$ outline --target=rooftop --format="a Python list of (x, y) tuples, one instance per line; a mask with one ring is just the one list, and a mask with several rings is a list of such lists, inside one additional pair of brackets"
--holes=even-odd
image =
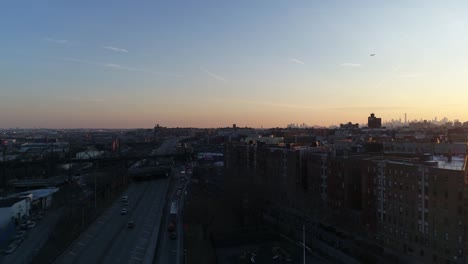
[(371, 158), (377, 160), (384, 160), (389, 163), (405, 165), (421, 165), (431, 167), (448, 170), (458, 170), (460, 171), (465, 170), (465, 163), (466, 159), (464, 155), (451, 156), (451, 162), (447, 156), (439, 155), (433, 155), (429, 160), (425, 161), (421, 160), (417, 158), (390, 157), (385, 157)]
[(453, 156), (451, 162), (449, 162), (447, 157), (443, 156), (433, 156), (432, 160), (437, 162), (437, 167), (439, 168), (451, 170), (464, 170), (465, 164), (465, 156)]

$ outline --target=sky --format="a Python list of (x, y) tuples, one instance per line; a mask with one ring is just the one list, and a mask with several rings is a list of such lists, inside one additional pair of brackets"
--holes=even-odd
[(223, 127), (232, 125), (258, 127), (283, 127), (290, 123), (304, 123), (323, 126), (348, 122), (365, 123), (371, 111), (385, 121), (393, 118), (428, 119), (447, 117), (464, 121), (468, 120), (468, 38), (468, 1), (290, 1), (286, 0), (230, 1), (118, 1), (42, 1), (0, 0), (0, 128), (24, 127), (75, 128), (120, 128), (151, 127), (155, 124), (172, 127)]

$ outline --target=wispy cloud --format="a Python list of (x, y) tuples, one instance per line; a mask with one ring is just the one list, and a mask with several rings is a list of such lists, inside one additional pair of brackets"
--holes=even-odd
[(230, 103), (243, 104), (259, 106), (269, 106), (277, 108), (301, 109), (305, 110), (310, 109), (315, 109), (319, 108), (317, 106), (307, 105), (293, 104), (283, 103), (279, 103), (268, 101), (260, 101), (248, 99), (233, 99), (219, 98), (216, 100), (221, 101), (225, 101)]
[(62, 39), (57, 39), (46, 37), (48, 38), (45, 38), (46, 41), (51, 43), (60, 44), (67, 44), (68, 42), (68, 40)]
[(394, 65), (393, 72), (397, 72), (400, 68), (401, 65), (396, 65), (395, 67)]
[(298, 59), (294, 58), (290, 58), (289, 61), (292, 62), (303, 65), (306, 64), (304, 62)]
[(407, 74), (402, 74), (398, 75), (398, 77), (403, 78), (412, 78), (421, 77), (425, 75), (422, 73), (405, 73)]
[(121, 48), (113, 46), (104, 46), (101, 48), (109, 50), (116, 52), (124, 53), (128, 53), (128, 50), (126, 49)]
[(78, 102), (87, 102), (96, 103), (100, 103), (106, 101), (102, 98), (87, 98), (77, 97), (73, 97), (72, 99), (71, 97), (71, 101)]
[(201, 70), (207, 74), (214, 79), (225, 82), (228, 81), (223, 77), (210, 71), (206, 69), (202, 68)]
[(101, 66), (103, 66), (109, 68), (116, 69), (132, 71), (145, 72), (151, 72), (150, 70), (138, 68), (128, 67), (117, 64), (111, 63), (106, 63)]
[(362, 65), (358, 63), (343, 63), (341, 64), (340, 65), (340, 66), (345, 67), (361, 67)]
[(70, 58), (66, 57), (68, 58), (62, 58), (62, 60), (70, 62), (80, 63), (81, 64), (94, 65), (99, 66), (100, 64), (96, 62), (80, 59), (74, 58)]
[(347, 111), (370, 111), (370, 112), (378, 110), (380, 111), (391, 110), (411, 109), (412, 109), (412, 107), (394, 106), (345, 106), (341, 107), (329, 108), (330, 110)]
[(118, 70), (123, 70), (127, 71), (140, 72), (167, 76), (174, 77), (183, 77), (182, 75), (170, 73), (154, 71), (149, 69), (137, 68), (133, 67), (129, 67), (118, 64), (112, 63), (105, 63), (75, 58), (63, 58), (62, 60), (81, 64), (90, 65), (101, 67)]

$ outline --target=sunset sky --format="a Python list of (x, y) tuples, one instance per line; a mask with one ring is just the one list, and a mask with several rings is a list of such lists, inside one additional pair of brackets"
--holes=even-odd
[(446, 117), (468, 121), (468, 1), (290, 1), (286, 0), (244, 1), (34, 1), (0, 1), (0, 127), (101, 128), (151, 127), (157, 123), (166, 126), (218, 127), (231, 125), (259, 127), (285, 126), (289, 123), (306, 123), (310, 125), (332, 125), (350, 121), (364, 124), (371, 111), (385, 120), (403, 118), (406, 112), (409, 119), (429, 119)]

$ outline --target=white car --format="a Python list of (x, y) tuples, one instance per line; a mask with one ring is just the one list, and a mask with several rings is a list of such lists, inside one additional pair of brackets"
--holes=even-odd
[(123, 196), (122, 199), (123, 203), (124, 202), (128, 201), (128, 196)]

